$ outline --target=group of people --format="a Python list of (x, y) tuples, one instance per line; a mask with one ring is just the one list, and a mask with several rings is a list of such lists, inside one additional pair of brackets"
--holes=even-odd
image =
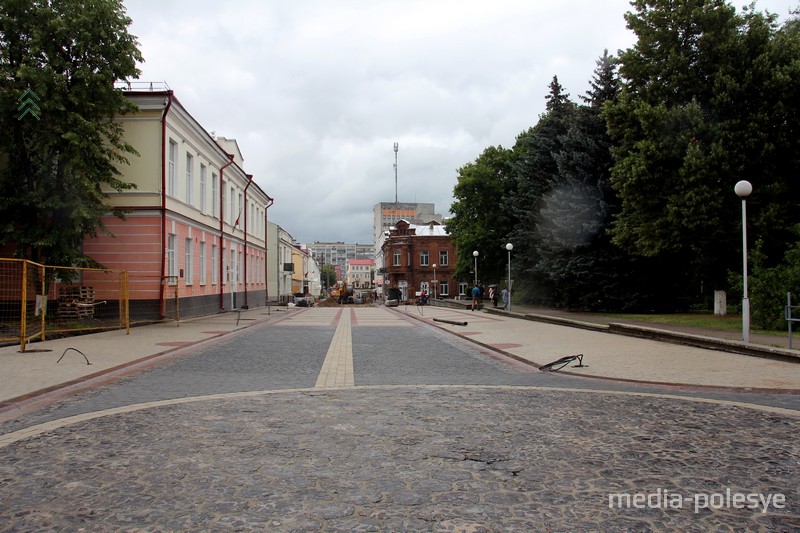
[[(473, 311), (481, 307), (485, 292), (484, 285), (477, 284), (471, 289), (472, 303), (471, 310)], [(488, 297), (494, 308), (498, 307), (498, 292), (496, 286), (490, 286), (489, 288)], [(509, 295), (508, 291), (505, 287), (501, 292), (501, 296), (503, 305), (503, 309), (508, 309), (509, 305)]]

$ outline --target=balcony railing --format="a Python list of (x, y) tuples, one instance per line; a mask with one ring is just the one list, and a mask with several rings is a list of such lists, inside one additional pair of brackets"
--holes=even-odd
[(134, 81), (122, 80), (114, 83), (114, 87), (125, 91), (148, 92), (162, 92), (171, 90), (165, 81), (157, 82)]

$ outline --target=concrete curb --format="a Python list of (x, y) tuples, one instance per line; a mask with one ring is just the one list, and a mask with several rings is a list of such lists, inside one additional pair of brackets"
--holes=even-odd
[(507, 312), (499, 309), (487, 308), (486, 312), (497, 315), (595, 331), (642, 338), (683, 345), (751, 356), (760, 357), (796, 363), (800, 363), (800, 351), (715, 338), (642, 326), (618, 323), (600, 324), (547, 315)]

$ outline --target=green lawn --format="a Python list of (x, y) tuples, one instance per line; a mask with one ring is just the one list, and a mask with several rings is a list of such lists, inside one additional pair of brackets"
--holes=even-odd
[[(742, 329), (741, 316), (737, 314), (729, 314), (725, 316), (717, 316), (712, 314), (696, 313), (670, 314), (628, 314), (600, 313), (604, 316), (611, 318), (616, 318), (655, 323), (677, 325), (691, 327), (732, 331), (738, 331)], [(783, 330), (762, 330), (751, 328), (751, 333), (771, 335), (788, 336), (788, 328)], [(793, 328), (793, 337), (800, 336), (800, 324), (796, 324)]]

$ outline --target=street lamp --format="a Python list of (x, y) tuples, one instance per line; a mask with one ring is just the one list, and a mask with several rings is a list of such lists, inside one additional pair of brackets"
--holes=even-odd
[(743, 180), (736, 183), (733, 191), (742, 199), (742, 229), (743, 251), (743, 288), (742, 311), (742, 320), (743, 342), (749, 343), (750, 317), (750, 310), (748, 292), (747, 250), (746, 215), (746, 199), (752, 192), (752, 186), (747, 180)]
[(480, 253), (476, 250), (477, 251), (473, 251), (474, 263), (474, 285), (476, 286), (478, 285), (477, 264), (477, 259)]
[(511, 252), (513, 248), (513, 243), (508, 243), (505, 247), (508, 252), (508, 272), (507, 295), (507, 305), (506, 310), (509, 311), (511, 310)]
[(437, 265), (433, 263), (432, 268), (433, 266), (433, 278), (432, 282), (433, 286), (433, 298), (435, 301), (436, 297), (436, 282), (437, 284), (436, 275), (436, 269)]

